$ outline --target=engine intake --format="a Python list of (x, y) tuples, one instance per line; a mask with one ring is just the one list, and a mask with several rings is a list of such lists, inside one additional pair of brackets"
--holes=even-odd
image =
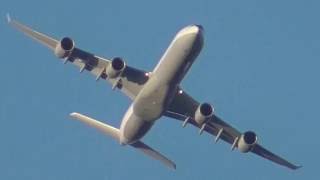
[(75, 45), (74, 41), (70, 38), (68, 37), (64, 37), (59, 43), (56, 47), (54, 52), (57, 57), (62, 59), (68, 57), (72, 52), (75, 46)]
[(125, 69), (126, 65), (123, 59), (119, 57), (116, 57), (112, 59), (111, 65), (108, 66), (106, 70), (106, 73), (109, 78), (114, 78), (120, 75), (121, 72)]
[(244, 153), (249, 152), (254, 146), (257, 142), (257, 135), (252, 131), (248, 131), (241, 135), (241, 136), (238, 142), (238, 147), (239, 151), (243, 152)]
[(200, 104), (196, 111), (195, 116), (194, 118), (196, 122), (200, 125), (202, 125), (204, 123), (213, 116), (214, 109), (213, 108), (209, 103), (202, 103), (204, 104)]

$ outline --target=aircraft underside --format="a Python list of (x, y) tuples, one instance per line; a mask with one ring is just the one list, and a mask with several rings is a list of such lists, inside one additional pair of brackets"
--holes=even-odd
[(150, 72), (141, 70), (127, 65), (123, 59), (119, 57), (115, 57), (111, 59), (101, 57), (76, 47), (74, 41), (69, 37), (64, 37), (60, 41), (32, 29), (13, 19), (7, 16), (8, 23), (28, 36), (42, 44), (51, 50), (65, 64), (71, 64), (79, 67), (80, 72), (87, 71), (94, 75), (96, 80), (101, 79), (111, 84), (112, 88), (120, 91), (131, 99), (132, 103), (123, 117), (120, 128), (117, 128), (79, 113), (75, 112), (70, 114), (70, 116), (95, 128), (119, 142), (120, 144), (130, 146), (142, 152), (146, 155), (161, 162), (170, 168), (175, 169), (176, 167), (175, 163), (168, 158), (141, 141), (144, 136), (161, 116), (166, 116), (181, 122), (183, 127), (189, 124), (199, 129), (199, 134), (206, 132), (215, 136), (214, 142), (221, 140), (231, 145), (231, 150), (237, 149), (241, 152), (246, 153), (250, 152), (283, 166), (293, 169), (297, 169), (301, 167), (293, 164), (268, 150), (259, 144), (257, 140), (257, 135), (252, 131), (241, 132), (224, 121), (215, 114), (214, 109), (209, 103), (200, 103), (192, 97), (180, 87), (180, 83), (183, 79), (203, 47), (203, 28), (199, 25), (191, 25), (184, 28), (178, 32), (155, 68)]

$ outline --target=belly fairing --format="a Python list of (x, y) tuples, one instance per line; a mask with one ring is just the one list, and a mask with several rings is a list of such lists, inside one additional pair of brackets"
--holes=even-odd
[(133, 104), (133, 110), (136, 115), (146, 120), (144, 121), (153, 121), (161, 117), (161, 116), (163, 112), (166, 108), (169, 102), (169, 100), (168, 96), (174, 92), (174, 87), (169, 87), (171, 86), (166, 84), (162, 85), (155, 79), (150, 79), (150, 83), (148, 83), (148, 87), (144, 88), (143, 93), (140, 93), (137, 97)]
[(133, 104), (132, 104), (127, 111), (124, 116), (120, 127), (120, 144), (124, 145), (127, 144), (131, 144), (137, 141), (143, 137), (151, 128), (153, 124), (153, 122), (148, 122), (143, 119), (135, 114), (133, 111)]
[[(143, 120), (139, 118), (136, 119), (128, 121), (125, 125), (123, 133), (124, 139), (122, 143), (129, 144), (133, 143), (142, 138), (151, 128), (153, 124), (153, 122), (148, 122)], [(128, 142), (125, 142), (126, 141)]]

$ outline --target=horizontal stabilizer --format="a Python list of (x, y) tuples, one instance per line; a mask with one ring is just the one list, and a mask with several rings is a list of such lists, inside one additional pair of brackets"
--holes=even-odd
[(158, 160), (165, 164), (165, 165), (171, 169), (176, 169), (176, 164), (172, 161), (166, 157), (150, 147), (144, 143), (140, 141), (135, 142), (137, 143), (131, 144), (131, 146), (137, 149), (142, 151), (145, 154), (151, 157), (156, 160)]
[[(110, 136), (119, 141), (120, 137), (120, 130), (114, 127), (89, 117), (81, 114), (79, 113), (74, 112), (70, 114), (70, 116), (93, 127)], [(169, 159), (144, 143), (140, 141), (139, 141), (129, 145), (139, 150), (148, 156), (156, 160), (158, 160), (164, 164), (168, 167), (172, 169), (176, 169), (176, 166), (174, 162), (173, 162)]]
[(119, 129), (118, 129), (114, 127), (96, 120), (89, 117), (81, 114), (79, 113), (74, 112), (70, 114), (70, 116), (87, 124), (93, 127), (110, 136), (117, 140), (119, 140), (120, 133)]

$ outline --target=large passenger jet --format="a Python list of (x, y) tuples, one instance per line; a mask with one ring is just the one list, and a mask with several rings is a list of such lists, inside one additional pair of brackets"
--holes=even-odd
[(74, 112), (69, 115), (75, 119), (83, 122), (95, 128), (112, 137), (122, 145), (130, 146), (141, 151), (148, 156), (160, 161), (169, 168), (176, 169), (175, 163), (143, 142), (142, 139), (150, 130), (157, 120), (164, 116), (180, 121), (184, 128), (188, 123), (199, 129), (200, 134), (206, 132), (215, 136), (214, 141), (223, 140), (231, 145), (231, 150), (237, 149), (244, 153), (251, 152), (276, 163), (291, 169), (298, 169), (299, 167), (276, 155), (261, 146), (257, 141), (257, 135), (252, 131), (247, 131), (242, 133), (218, 117), (209, 103), (201, 103), (194, 99), (180, 86), (181, 82), (202, 49), (204, 41), (203, 32), (203, 27), (199, 25), (190, 25), (182, 29), (178, 32), (154, 69), (150, 72), (134, 68), (126, 64), (124, 60), (118, 56), (111, 59), (104, 58), (83, 50), (75, 46), (75, 42), (69, 37), (63, 37), (60, 41), (36, 31), (11, 18), (8, 14), (7, 19), (8, 23), (28, 36), (49, 48), (58, 58), (62, 59), (63, 63), (69, 63), (79, 67), (80, 72), (88, 71), (96, 77), (96, 80), (102, 79), (110, 83), (113, 89), (118, 89), (131, 99), (132, 103), (125, 114), (119, 128), (114, 127), (82, 114)]

